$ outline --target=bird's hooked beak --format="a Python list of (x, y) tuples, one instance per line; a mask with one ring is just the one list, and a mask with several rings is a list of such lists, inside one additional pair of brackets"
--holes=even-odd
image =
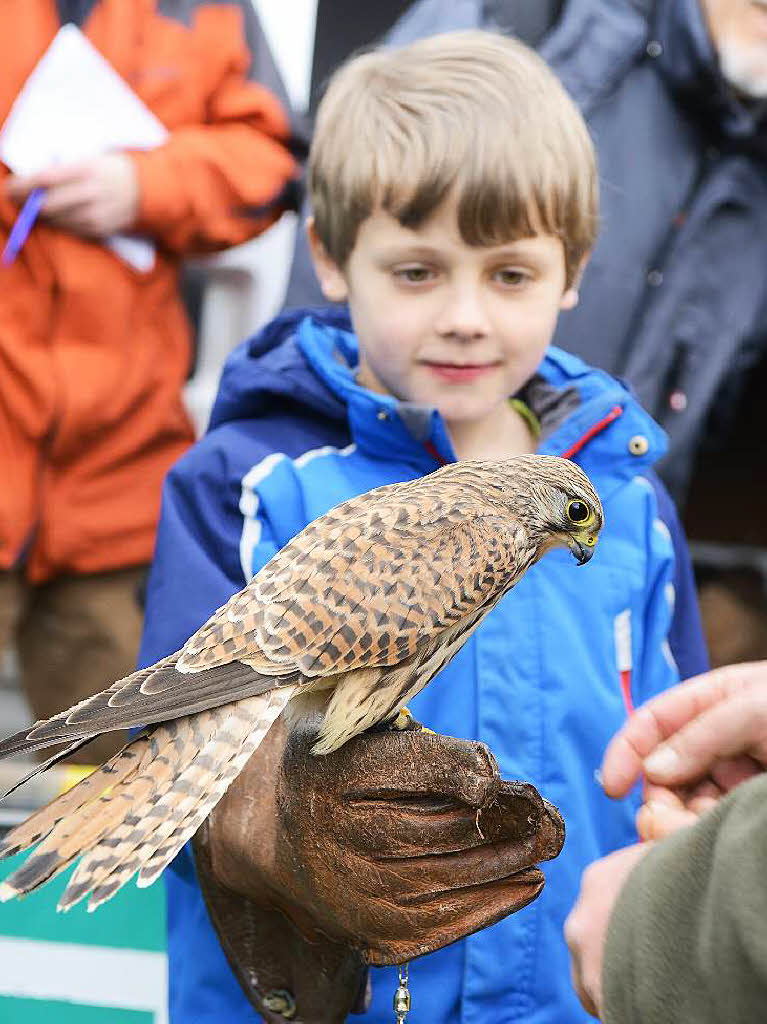
[(567, 545), (573, 554), (579, 566), (588, 563), (593, 555), (596, 546), (597, 536), (595, 532), (588, 531), (584, 531), (578, 534), (571, 534), (567, 541)]

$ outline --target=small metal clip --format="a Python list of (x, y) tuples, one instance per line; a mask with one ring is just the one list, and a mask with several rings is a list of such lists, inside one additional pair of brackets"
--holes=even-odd
[(405, 964), (399, 968), (399, 986), (396, 991), (394, 996), (393, 1005), (396, 1017), (396, 1024), (403, 1024), (406, 1020), (408, 1014), (411, 1008), (411, 994), (409, 988), (409, 964)]

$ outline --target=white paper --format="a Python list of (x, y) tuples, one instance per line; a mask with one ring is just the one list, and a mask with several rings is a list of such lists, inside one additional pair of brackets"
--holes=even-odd
[[(75, 25), (67, 24), (60, 29), (19, 93), (0, 132), (0, 159), (16, 174), (24, 176), (37, 173), (53, 165), (87, 160), (106, 152), (127, 149), (151, 149), (162, 144), (169, 137), (165, 127)], [(120, 256), (139, 270), (150, 270), (154, 263), (154, 244), (149, 240), (132, 236), (116, 236), (106, 241)]]

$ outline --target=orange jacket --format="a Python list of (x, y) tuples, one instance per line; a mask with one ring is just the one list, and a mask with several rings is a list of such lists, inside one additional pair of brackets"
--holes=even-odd
[[(193, 438), (180, 396), (190, 359), (190, 332), (177, 290), (178, 257), (183, 253), (217, 249), (244, 241), (267, 227), (280, 212), (281, 195), (298, 170), (286, 147), (289, 120), (274, 95), (247, 78), (252, 57), (245, 41), (244, 20), (249, 4), (171, 0), (102, 0), (94, 4), (81, 29), (171, 132), (168, 142), (157, 150), (134, 155), (141, 194), (138, 230), (158, 243), (154, 270), (142, 275), (104, 247), (37, 222), (14, 264), (0, 268), (0, 569), (23, 564), (30, 580), (38, 582), (64, 572), (90, 572), (140, 564), (151, 559), (162, 477)], [(60, 27), (56, 0), (3, 0), (0, 16), (0, 119), (4, 120), (16, 95)], [(6, 198), (0, 179), (0, 246), (4, 242), (19, 209)]]

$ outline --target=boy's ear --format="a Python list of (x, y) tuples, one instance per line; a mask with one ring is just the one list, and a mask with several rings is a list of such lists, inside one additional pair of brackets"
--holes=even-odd
[(563, 294), (560, 304), (560, 310), (569, 310), (574, 308), (578, 305), (579, 299), (579, 286), (589, 258), (591, 253), (587, 253), (583, 257), (580, 262), (573, 281)]
[(313, 217), (308, 217), (306, 224), (307, 238), (312, 262), (322, 291), (325, 298), (332, 302), (344, 302), (348, 296), (348, 289), (344, 274), (329, 254), (316, 232)]

